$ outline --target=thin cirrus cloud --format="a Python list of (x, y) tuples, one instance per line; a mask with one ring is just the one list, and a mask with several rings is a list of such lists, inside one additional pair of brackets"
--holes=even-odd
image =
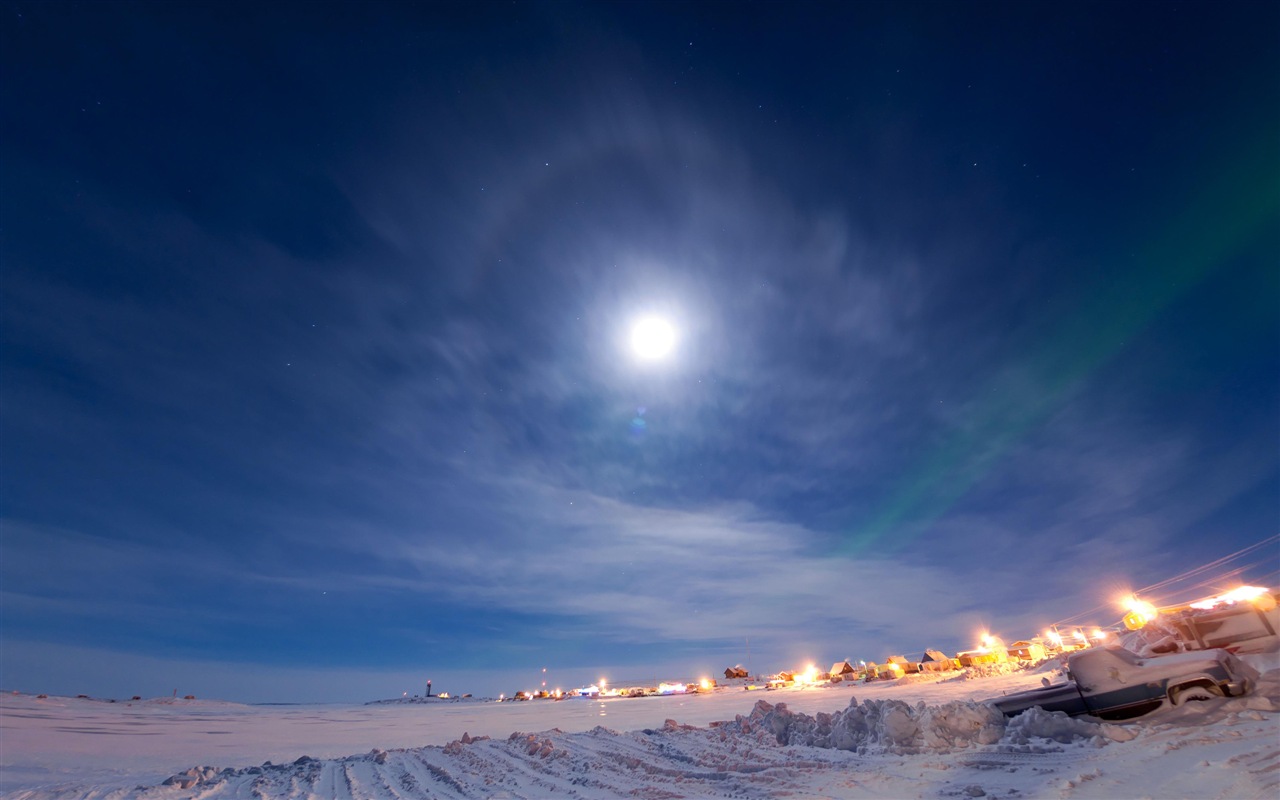
[[(747, 638), (761, 658), (836, 657), (964, 646), (981, 623), (1024, 636), (1070, 611), (1097, 606), (1113, 583), (1145, 583), (1214, 555), (1214, 533), (1245, 540), (1273, 502), (1277, 459), (1257, 430), (1274, 431), (1274, 371), (1251, 336), (1274, 327), (1270, 308), (1237, 311), (1232, 257), (1250, 258), (1269, 205), (1177, 175), (1162, 197), (1193, 196), (1178, 213), (1111, 214), (1077, 201), (1104, 185), (1070, 129), (1046, 131), (1037, 117), (970, 131), (975, 93), (955, 101), (944, 66), (881, 73), (870, 54), (855, 87), (808, 80), (784, 92), (683, 44), (678, 54), (589, 37), (601, 67), (583, 71), (528, 36), (507, 67), (450, 58), (447, 71), (329, 62), (316, 69), (351, 81), (312, 87), (324, 101), (262, 105), (244, 136), (223, 136), (215, 124), (232, 96), (167, 117), (141, 130), (97, 109), (86, 127), (35, 124), (5, 145), (18, 191), (5, 253), (5, 445), (4, 576), (6, 634), (184, 660), (404, 669), (447, 656), (474, 667), (494, 658), (674, 661), (735, 655)], [(259, 101), (314, 74), (281, 69), (261, 81), (241, 65), (219, 67), (215, 48), (191, 51), (210, 83), (248, 81)], [(647, 314), (670, 320), (679, 338), (669, 358), (638, 362), (627, 343), (631, 324)], [(120, 99), (185, 91), (181, 71), (152, 75), (145, 58), (116, 80)], [(1210, 173), (1235, 176), (1258, 160), (1246, 147)], [(1217, 210), (1238, 223), (1173, 226), (1159, 219), (1206, 220)], [(1147, 153), (1118, 145), (1106, 168)], [(1119, 194), (1156, 190), (1151, 182), (1116, 186)], [(678, 64), (689, 80), (657, 79)]]

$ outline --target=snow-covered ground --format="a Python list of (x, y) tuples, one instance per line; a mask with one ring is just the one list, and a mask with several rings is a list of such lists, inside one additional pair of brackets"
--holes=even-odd
[(1045, 670), (980, 677), (951, 672), (940, 680), (911, 676), (896, 682), (750, 692), (731, 688), (703, 695), (603, 700), (269, 707), (200, 701), (117, 702), (5, 694), (0, 700), (0, 791), (13, 798), (100, 797), (544, 798), (872, 797), (1269, 798), (1280, 796), (1280, 663), (1275, 653), (1248, 658), (1264, 677), (1250, 696), (1187, 704), (1127, 724), (1101, 724), (1032, 712), (1008, 722), (978, 700), (1039, 685)]

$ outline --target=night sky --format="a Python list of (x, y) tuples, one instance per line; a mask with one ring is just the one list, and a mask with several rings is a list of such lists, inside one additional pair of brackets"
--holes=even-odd
[[(971, 645), (981, 628), (1016, 639), (1083, 611), (1104, 625), (1121, 616), (1110, 600), (1272, 536), (1280, 526), (1280, 6), (1273, 3), (253, 3), (4, 2), (0, 24), (0, 688), (105, 696), (193, 694), (251, 701), (358, 701), (435, 689), (495, 694), (533, 687), (546, 667), (553, 684), (699, 677), (740, 662), (760, 671)], [(639, 358), (630, 327), (645, 316), (668, 321), (676, 341), (665, 357)], [(1280, 550), (1266, 546), (1237, 578), (1279, 581)]]

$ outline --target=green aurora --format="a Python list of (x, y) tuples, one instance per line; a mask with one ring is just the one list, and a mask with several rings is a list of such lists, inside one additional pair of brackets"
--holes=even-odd
[[(1169, 224), (1140, 251), (1136, 267), (1099, 289), (1084, 306), (1070, 314), (1028, 361), (1030, 374), (1039, 392), (1014, 396), (989, 382), (980, 396), (992, 398), (975, 403), (975, 409), (940, 446), (919, 464), (871, 517), (838, 544), (839, 556), (868, 556), (870, 550), (893, 551), (914, 540), (988, 474), (1010, 448), (1064, 405), (1075, 389), (1145, 329), (1166, 309), (1275, 228), (1280, 218), (1280, 135), (1270, 130), (1248, 147), (1238, 149), (1227, 168), (1215, 172), (1193, 203), (1172, 214)], [(1261, 297), (1280, 298), (1277, 269), (1266, 269)], [(1276, 302), (1270, 302), (1263, 313), (1275, 314)]]

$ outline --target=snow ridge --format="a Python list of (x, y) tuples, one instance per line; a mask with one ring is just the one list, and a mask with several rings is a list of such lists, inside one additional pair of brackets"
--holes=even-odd
[(303, 756), (291, 763), (239, 768), (194, 767), (151, 787), (120, 788), (59, 786), (15, 793), (17, 800), (57, 797), (70, 798), (292, 798), (527, 798), (555, 796), (586, 798), (768, 797), (798, 784), (839, 782), (841, 770), (856, 769), (883, 755), (938, 754), (1006, 742), (1010, 750), (1040, 737), (1066, 742), (1087, 738), (1100, 743), (1108, 739), (1104, 725), (1066, 718), (1061, 712), (1014, 726), (990, 705), (959, 700), (936, 706), (874, 699), (860, 704), (854, 698), (845, 710), (813, 716), (788, 710), (785, 703), (757, 702), (749, 715), (699, 728), (667, 720), (662, 728), (623, 733), (600, 727), (579, 734), (555, 730), (539, 733), (516, 732), (501, 740), (466, 735), (446, 745), (394, 751), (375, 750), (363, 755), (324, 760)]
[(1118, 726), (1069, 717), (1062, 712), (1047, 712), (1036, 707), (1009, 721), (993, 706), (983, 703), (955, 701), (933, 706), (920, 702), (913, 706), (900, 700), (870, 700), (860, 704), (853, 697), (845, 711), (813, 716), (789, 711), (784, 702), (773, 706), (761, 699), (748, 717), (738, 716), (736, 722), (744, 732), (758, 727), (773, 733), (778, 743), (844, 750), (865, 754), (873, 752), (909, 755), (928, 753), (948, 753), (958, 749), (1001, 744), (1006, 751), (1027, 748), (1038, 738), (1066, 744), (1085, 739), (1099, 747), (1109, 741), (1128, 741), (1134, 734)]
[(746, 714), (698, 728), (668, 719), (663, 726), (622, 733), (599, 726), (583, 732), (516, 732), (504, 738), (465, 735), (443, 746), (373, 751), (343, 758), (316, 759), (304, 756), (287, 763), (238, 768), (192, 767), (154, 786), (46, 784), (7, 793), (13, 800), (130, 800), (313, 798), (399, 800), (406, 798), (575, 798), (579, 800), (707, 798), (761, 799), (783, 796), (862, 797), (1215, 797), (1274, 797), (1280, 789), (1280, 752), (1274, 744), (1280, 698), (1280, 670), (1271, 670), (1258, 683), (1258, 692), (1239, 698), (1223, 698), (1162, 710), (1139, 722), (1115, 725), (1033, 708), (1009, 721), (985, 703), (959, 699), (932, 705), (892, 699), (851, 700), (843, 710), (810, 715), (761, 700)]

